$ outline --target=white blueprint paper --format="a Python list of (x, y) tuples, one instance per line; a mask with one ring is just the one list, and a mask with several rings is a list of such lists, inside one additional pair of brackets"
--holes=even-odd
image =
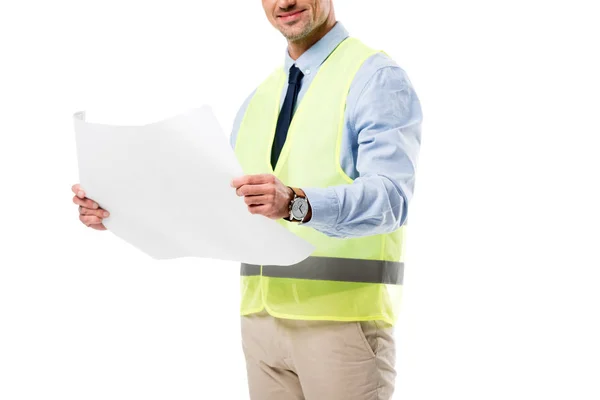
[(310, 255), (314, 249), (311, 244), (288, 231), (277, 222), (261, 215), (250, 214), (244, 201), (229, 184), (232, 178), (245, 175), (228, 141), (210, 108), (204, 106), (161, 121), (141, 126), (119, 126), (85, 122), (85, 111), (74, 114), (80, 185), (88, 197), (110, 212), (110, 217), (104, 219), (104, 225), (113, 233), (157, 260), (191, 256), (235, 261), (263, 265), (290, 265), (301, 261)]

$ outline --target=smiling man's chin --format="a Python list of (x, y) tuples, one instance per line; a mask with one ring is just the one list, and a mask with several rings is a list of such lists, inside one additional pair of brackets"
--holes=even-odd
[(311, 31), (310, 25), (307, 21), (303, 20), (296, 20), (296, 21), (284, 23), (280, 23), (280, 31), (287, 39), (292, 41), (301, 39), (308, 35)]

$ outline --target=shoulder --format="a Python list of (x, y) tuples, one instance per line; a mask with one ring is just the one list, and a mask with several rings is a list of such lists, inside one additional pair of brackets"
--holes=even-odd
[(285, 73), (282, 66), (278, 66), (271, 71), (258, 85), (245, 99), (238, 111), (238, 118), (242, 116), (245, 112), (254, 96), (267, 86), (269, 85), (276, 84), (282, 77), (282, 75), (285, 76)]
[(374, 86), (374, 88), (378, 88), (392, 87), (396, 89), (403, 86), (411, 86), (408, 76), (404, 69), (393, 59), (384, 52), (377, 52), (364, 61), (359, 69), (354, 79), (352, 86), (361, 92), (367, 86)]
[(396, 124), (401, 120), (420, 118), (420, 107), (418, 98), (405, 70), (394, 60), (384, 52), (379, 52), (369, 57), (361, 66), (355, 76), (348, 93), (347, 102), (348, 122), (358, 131), (363, 127), (371, 124), (374, 118), (378, 120)]
[(270, 84), (281, 78), (281, 74), (284, 73), (282, 66), (277, 66), (279, 67), (274, 68), (270, 74), (266, 77), (263, 80), (245, 99), (239, 108), (234, 119), (232, 128), (232, 132), (230, 136), (230, 142), (231, 146), (235, 148), (235, 144), (237, 136), (247, 110), (252, 100), (257, 93), (260, 89), (260, 88)]

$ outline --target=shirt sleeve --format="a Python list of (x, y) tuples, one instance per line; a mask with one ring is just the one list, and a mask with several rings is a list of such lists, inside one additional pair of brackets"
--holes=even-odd
[(233, 123), (232, 130), (229, 141), (230, 141), (230, 146), (235, 150), (235, 145), (240, 126), (249, 104), (256, 91), (256, 88), (246, 99), (239, 109), (237, 113)]
[(356, 142), (356, 170), (358, 175), (351, 184), (338, 185), (325, 188), (303, 188), (312, 207), (312, 217), (304, 226), (311, 227), (329, 236), (342, 238), (357, 237), (393, 232), (406, 222), (409, 202), (413, 195), (417, 162), (421, 139), (422, 112), (419, 100), (404, 70), (397, 66), (387, 66), (378, 69), (366, 83), (348, 117), (352, 136)]

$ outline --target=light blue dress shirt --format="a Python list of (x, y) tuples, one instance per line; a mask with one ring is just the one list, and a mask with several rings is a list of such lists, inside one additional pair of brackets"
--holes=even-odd
[[(354, 179), (353, 183), (326, 187), (303, 187), (312, 209), (312, 219), (302, 225), (311, 227), (329, 236), (341, 238), (358, 237), (392, 232), (406, 223), (408, 206), (414, 190), (416, 168), (421, 139), (422, 112), (419, 100), (405, 71), (382, 52), (372, 56), (361, 66), (352, 83), (348, 94), (341, 147), (340, 164), (347, 175)], [(335, 27), (296, 60), (295, 64), (304, 74), (296, 105), (299, 104), (322, 64), (333, 51), (349, 34), (341, 23), (337, 22)], [(241, 107), (235, 119), (229, 142), (233, 148), (241, 122), (254, 90)], [(287, 74), (294, 61), (285, 49), (285, 69)], [(281, 106), (285, 98), (287, 85), (284, 86), (281, 97)]]

